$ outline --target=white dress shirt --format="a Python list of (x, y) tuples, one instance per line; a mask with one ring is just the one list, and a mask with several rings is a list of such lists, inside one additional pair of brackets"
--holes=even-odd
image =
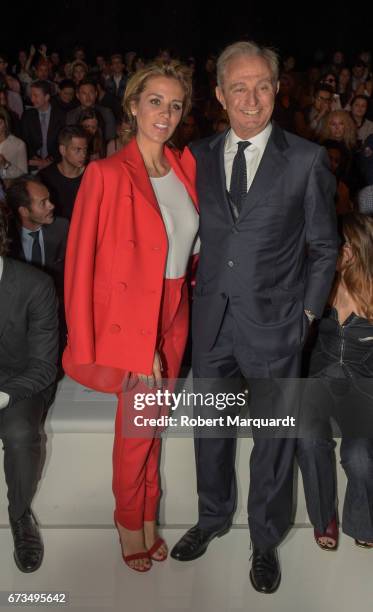
[[(8, 404), (10, 398), (8, 394), (0, 391), (0, 409), (1, 409), (5, 408)], [(3, 259), (0, 255), (0, 284), (1, 282), (3, 271)], [(0, 295), (1, 293), (1, 283), (0, 285)]]
[[(245, 154), (247, 169), (247, 191), (249, 190), (253, 181), (266, 147), (272, 130), (272, 125), (270, 122), (262, 132), (247, 140), (249, 140), (251, 144), (245, 150), (244, 154)], [(236, 135), (232, 128), (230, 129), (226, 137), (224, 149), (224, 161), (227, 191), (230, 192), (230, 186), (233, 162), (238, 149), (238, 142), (244, 140)]]

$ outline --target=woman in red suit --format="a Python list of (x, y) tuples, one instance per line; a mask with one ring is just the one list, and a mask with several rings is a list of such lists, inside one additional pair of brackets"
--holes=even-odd
[(68, 344), (64, 354), (64, 371), (79, 382), (101, 391), (117, 393), (118, 399), (113, 456), (113, 490), (116, 502), (115, 520), (120, 536), (124, 561), (136, 571), (149, 571), (153, 560), (162, 561), (167, 557), (167, 546), (157, 533), (156, 518), (160, 492), (159, 469), (160, 439), (147, 433), (147, 437), (127, 437), (126, 427), (133, 410), (133, 394), (162, 384), (162, 379), (177, 378), (188, 332), (188, 298), (186, 272), (190, 257), (195, 250), (198, 221), (194, 183), (195, 169), (193, 157), (187, 149), (182, 155), (166, 145), (180, 121), (189, 111), (191, 96), (191, 81), (186, 68), (176, 63), (166, 65), (152, 64), (134, 74), (127, 86), (123, 106), (131, 118), (134, 137), (124, 148), (110, 158), (93, 162), (87, 168), (75, 203), (67, 247), (65, 281), (65, 304), (68, 329)]

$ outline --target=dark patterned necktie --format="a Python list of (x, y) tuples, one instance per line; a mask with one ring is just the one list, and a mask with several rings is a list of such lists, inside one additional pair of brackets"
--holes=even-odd
[(245, 154), (245, 150), (251, 143), (248, 141), (240, 141), (238, 144), (238, 149), (233, 161), (230, 188), (229, 193), (236, 211), (236, 216), (238, 216), (241, 210), (244, 198), (246, 197), (247, 191), (247, 168)]
[(33, 238), (32, 255), (32, 263), (36, 265), (41, 266), (42, 264), (42, 253), (40, 244), (39, 239), (39, 231), (34, 231), (36, 232), (30, 232), (30, 236)]

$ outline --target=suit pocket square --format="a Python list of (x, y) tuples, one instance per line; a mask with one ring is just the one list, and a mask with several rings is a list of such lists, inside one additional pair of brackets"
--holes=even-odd
[(369, 337), (359, 338), (359, 340), (360, 342), (364, 342), (373, 341), (373, 336), (367, 336)]

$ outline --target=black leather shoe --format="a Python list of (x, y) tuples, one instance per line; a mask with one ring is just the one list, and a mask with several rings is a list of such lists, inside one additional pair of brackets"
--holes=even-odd
[(255, 546), (253, 552), (252, 567), (250, 573), (250, 577), (251, 583), (255, 590), (262, 593), (274, 593), (280, 585), (281, 575), (276, 547), (265, 552), (259, 551)]
[(43, 558), (44, 548), (40, 533), (34, 516), (31, 510), (27, 510), (19, 520), (15, 521), (10, 518), (10, 522), (14, 543), (14, 557), (16, 565), (22, 572), (29, 573), (36, 571), (41, 565)]
[(175, 559), (181, 561), (190, 561), (196, 559), (204, 554), (211, 540), (216, 537), (220, 537), (229, 531), (231, 524), (230, 522), (219, 529), (212, 529), (208, 530), (202, 529), (197, 525), (188, 530), (185, 534), (173, 548), (171, 551), (170, 556)]

